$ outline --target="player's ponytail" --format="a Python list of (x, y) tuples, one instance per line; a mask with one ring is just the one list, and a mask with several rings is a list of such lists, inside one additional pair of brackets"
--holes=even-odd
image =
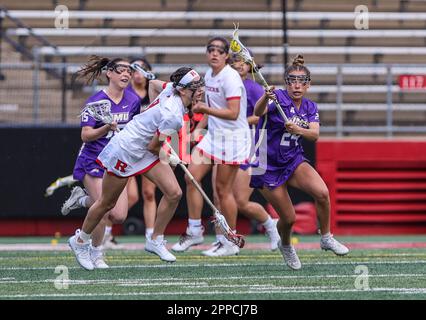
[(81, 69), (76, 73), (77, 77), (82, 78), (87, 78), (87, 84), (92, 84), (95, 79), (99, 78), (104, 70), (112, 70), (117, 62), (122, 61), (127, 61), (126, 59), (118, 58), (111, 59), (104, 57), (100, 57), (96, 55), (92, 55), (89, 59), (88, 63)]

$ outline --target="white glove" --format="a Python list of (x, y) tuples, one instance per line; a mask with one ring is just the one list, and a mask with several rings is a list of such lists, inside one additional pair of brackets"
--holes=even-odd
[(180, 159), (180, 158), (172, 154), (170, 154), (168, 158), (169, 162), (172, 166), (176, 166), (181, 163), (183, 163)]

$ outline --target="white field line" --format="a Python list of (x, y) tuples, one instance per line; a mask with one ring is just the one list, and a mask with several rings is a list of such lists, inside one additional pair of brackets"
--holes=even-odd
[[(110, 266), (110, 269), (137, 269), (160, 268), (181, 268), (204, 267), (235, 267), (258, 266), (281, 266), (285, 267), (284, 263), (261, 263), (257, 264), (253, 263), (213, 263), (187, 264), (165, 263), (164, 264), (142, 265), (120, 265)], [(354, 261), (336, 261), (320, 262), (302, 263), (302, 266), (333, 265), (357, 265), (361, 264), (370, 265), (386, 265), (409, 264), (426, 264), (426, 260), (384, 261), (367, 261), (358, 260)], [(21, 270), (25, 271), (36, 270), (51, 270), (56, 268), (47, 266), (45, 267), (0, 267), (0, 271), (15, 271)], [(68, 267), (68, 269), (83, 269), (79, 267)]]
[(346, 289), (335, 289), (332, 287), (319, 287), (308, 289), (293, 287), (286, 287), (286, 291), (281, 291), (282, 289), (278, 291), (269, 289), (265, 290), (230, 291), (229, 290), (221, 291), (191, 291), (185, 292), (179, 291), (169, 292), (138, 292), (118, 293), (114, 292), (94, 293), (79, 293), (59, 294), (55, 293), (49, 294), (27, 294), (5, 295), (0, 295), (1, 300), (11, 298), (15, 299), (30, 298), (61, 298), (80, 297), (84, 298), (91, 297), (119, 297), (142, 296), (172, 296), (195, 295), (217, 295), (221, 296), (225, 295), (254, 294), (260, 294), (264, 293), (268, 294), (272, 293), (283, 294), (306, 293), (312, 294), (313, 293), (344, 293), (355, 292), (364, 294), (369, 293), (376, 293), (387, 292), (395, 294), (426, 294), (426, 288), (372, 288), (368, 290)]
[[(90, 285), (94, 284), (99, 285), (103, 284), (112, 285), (156, 286), (161, 285), (208, 285), (208, 282), (199, 282), (202, 281), (216, 281), (245, 280), (258, 279), (263, 280), (286, 279), (312, 279), (335, 278), (355, 278), (360, 275), (354, 274), (349, 275), (314, 275), (284, 276), (286, 275), (278, 276), (241, 276), (219, 277), (197, 277), (197, 283), (192, 283), (189, 281), (194, 281), (194, 278), (148, 278), (126, 279), (95, 279), (73, 280), (71, 279), (65, 282), (71, 285)], [(54, 283), (56, 279), (34, 280), (16, 280), (13, 278), (2, 278), (6, 280), (0, 281), (0, 285), (5, 284), (24, 284), (47, 283)], [(400, 277), (426, 277), (426, 274), (369, 274), (365, 277), (375, 278)], [(225, 285), (229, 286), (229, 283)]]
[[(351, 256), (352, 259), (365, 259), (373, 257), (411, 257), (409, 256), (418, 257), (426, 257), (426, 252), (397, 252), (395, 253), (369, 253), (365, 255), (361, 256)], [(123, 261), (124, 260), (134, 261), (144, 259), (155, 260), (156, 258), (154, 256), (146, 254), (143, 251), (143, 256), (137, 255), (128, 255), (124, 254), (116, 255), (110, 255), (111, 252), (123, 252), (121, 251), (114, 250), (112, 251), (107, 251), (106, 256), (107, 261), (111, 262), (115, 260)], [(41, 256), (29, 256), (19, 257), (19, 260), (45, 260), (43, 261), (59, 259), (57, 256)], [(271, 258), (282, 257), (276, 252), (269, 251), (255, 256), (257, 257), (266, 258)], [(187, 259), (207, 259), (204, 255), (198, 254), (194, 252), (193, 255), (187, 255), (181, 257)], [(299, 257), (307, 259), (308, 258), (318, 258), (319, 256), (315, 254), (309, 254), (305, 252), (300, 254), (299, 253)], [(11, 258), (15, 258), (17, 257), (6, 256), (0, 257), (0, 261), (5, 260), (9, 261)], [(253, 256), (246, 256), (240, 255), (237, 259), (248, 259)], [(74, 259), (73, 254), (68, 256), (64, 256), (60, 257), (66, 259), (70, 258)]]

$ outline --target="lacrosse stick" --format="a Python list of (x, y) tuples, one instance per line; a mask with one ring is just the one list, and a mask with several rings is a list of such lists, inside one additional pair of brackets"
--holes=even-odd
[[(210, 200), (204, 191), (187, 168), (182, 162), (178, 162), (180, 166), (196, 188), (201, 194), (210, 207), (212, 208), (214, 217), (212, 221), (215, 225), (225, 237), (228, 240), (236, 245), (240, 248), (244, 247), (245, 241), (243, 236), (236, 233), (232, 231), (223, 215), (215, 206)], [(169, 148), (172, 155), (178, 158), (180, 158), (168, 142), (164, 140), (164, 144)]]
[[(239, 56), (247, 63), (251, 65), (254, 74), (255, 74), (266, 91), (270, 91), (270, 87), (261, 73), (255, 62), (253, 58), (250, 54), (248, 50), (242, 43), (239, 39), (238, 32), (239, 25), (234, 24), (235, 30), (234, 28), (233, 37), (231, 41), (230, 46), (231, 51)], [(274, 96), (272, 99), (277, 108), (285, 123), (289, 121), (287, 117), (278, 102), (277, 98)]]
[[(101, 100), (100, 100), (86, 104), (86, 105), (82, 112), (80, 116), (84, 113), (86, 112), (97, 121), (100, 121), (106, 124), (111, 124), (113, 121), (113, 117), (111, 113), (111, 104), (110, 100), (105, 99)], [(120, 131), (118, 127), (117, 126), (116, 131), (116, 133)]]
[(140, 72), (145, 78), (149, 80), (153, 80), (156, 79), (156, 75), (149, 71), (148, 71), (143, 68), (138, 64), (134, 63), (133, 63), (129, 66), (134, 70)]

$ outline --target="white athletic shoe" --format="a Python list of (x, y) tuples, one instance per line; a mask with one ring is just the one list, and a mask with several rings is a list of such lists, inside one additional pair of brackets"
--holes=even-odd
[(93, 264), (96, 269), (105, 269), (109, 268), (109, 267), (104, 260), (104, 258), (103, 251), (101, 247), (96, 248), (92, 246), (90, 248), (90, 257)]
[(63, 216), (68, 215), (70, 211), (78, 208), (82, 207), (79, 203), (79, 199), (87, 195), (84, 189), (78, 186), (77, 186), (72, 189), (70, 197), (65, 201), (61, 209), (61, 212)]
[(176, 257), (168, 251), (165, 245), (166, 244), (166, 240), (161, 236), (157, 236), (157, 240), (152, 240), (152, 238), (146, 240), (145, 249), (145, 251), (155, 254), (159, 256), (161, 260), (168, 262), (174, 262), (176, 261)]
[(331, 235), (331, 236), (327, 238), (321, 237), (320, 244), (321, 249), (326, 250), (330, 250), (336, 254), (337, 255), (341, 256), (345, 255), (349, 253), (349, 249), (345, 246), (339, 242)]
[(75, 255), (77, 261), (80, 265), (82, 267), (87, 270), (92, 270), (95, 268), (92, 262), (90, 255), (90, 246), (91, 246), (90, 242), (84, 243), (86, 244), (81, 244), (76, 241), (79, 235), (80, 231), (79, 229), (75, 231), (75, 235), (69, 238), (68, 242), (69, 246)]
[(214, 252), (221, 246), (221, 242), (219, 241), (217, 241), (213, 243), (212, 244), (211, 248), (210, 248), (206, 250), (202, 251), (202, 254), (206, 256), (214, 256)]
[(274, 226), (272, 229), (268, 230), (266, 230), (266, 235), (270, 238), (270, 242), (271, 250), (274, 251), (278, 249), (278, 242), (281, 242), (281, 239), (277, 229), (276, 226), (277, 221), (275, 221)]
[(240, 254), (239, 253), (239, 248), (238, 246), (234, 244), (229, 242), (225, 243), (221, 243), (220, 241), (218, 248), (208, 256), (213, 257), (232, 256)]
[(181, 236), (178, 242), (172, 246), (172, 250), (176, 252), (182, 252), (186, 251), (190, 247), (195, 245), (202, 244), (204, 240), (203, 233), (205, 228), (201, 226), (199, 234), (192, 234), (188, 226), (185, 233), (181, 235)]
[(301, 263), (298, 257), (295, 249), (293, 245), (286, 246), (282, 246), (281, 240), (280, 242), (279, 240), (278, 246), (284, 259), (284, 260), (289, 267), (294, 270), (299, 270), (301, 267)]
[(72, 175), (70, 175), (68, 176), (59, 178), (49, 185), (50, 186), (47, 188), (45, 193), (45, 197), (49, 197), (50, 196), (58, 189), (64, 186), (68, 186), (69, 187), (73, 184), (74, 184), (79, 180), (74, 180)]
[(102, 246), (105, 250), (110, 249), (115, 250), (122, 249), (125, 247), (122, 245), (118, 244), (115, 238), (112, 234), (107, 234), (109, 235), (105, 235), (102, 244)]

